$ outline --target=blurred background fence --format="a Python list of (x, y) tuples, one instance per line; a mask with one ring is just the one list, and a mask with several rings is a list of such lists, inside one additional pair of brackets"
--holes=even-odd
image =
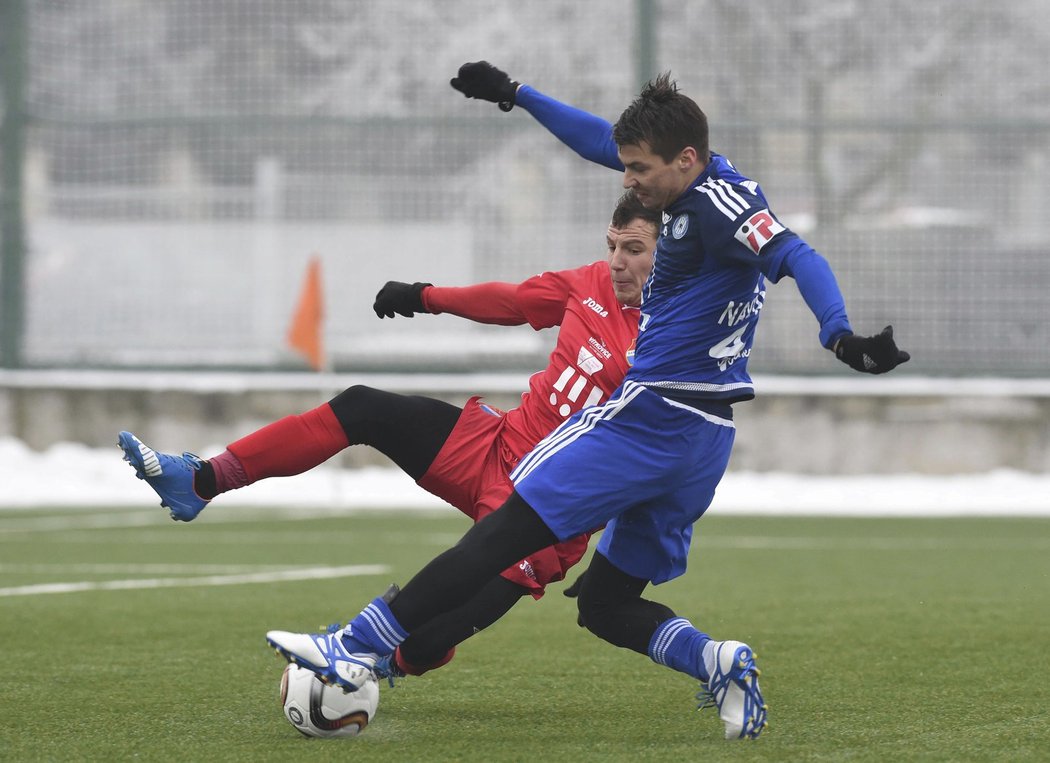
[[(1044, 376), (1050, 366), (1050, 216), (1050, 86), (1045, 75), (1050, 23), (1042, 0), (961, 0), (740, 3), (731, 0), (571, 2), (282, 0), (5, 0), (2, 7), (2, 250), (0, 262), (0, 365), (7, 368), (295, 368), (302, 364), (285, 346), (285, 333), (307, 261), (314, 254), (323, 262), (330, 364), (337, 370), (463, 370), (530, 367), (542, 362), (550, 340), (529, 330), (468, 326), (452, 317), (379, 322), (369, 310), (373, 294), (388, 279), (454, 284), (520, 278), (601, 258), (607, 217), (620, 191), (620, 175), (575, 158), (526, 114), (464, 99), (447, 85), (461, 63), (485, 58), (543, 91), (614, 121), (647, 78), (667, 69), (710, 115), (713, 147), (762, 184), (777, 215), (828, 256), (840, 279), (855, 328), (868, 334), (891, 322), (914, 359), (909, 374)], [(751, 368), (766, 373), (849, 373), (818, 347), (814, 322), (791, 285), (772, 288)]]

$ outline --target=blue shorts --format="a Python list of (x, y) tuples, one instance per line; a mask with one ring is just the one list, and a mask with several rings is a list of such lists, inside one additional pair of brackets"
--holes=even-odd
[(634, 382), (625, 382), (608, 402), (581, 410), (536, 445), (511, 474), (516, 490), (561, 540), (606, 526), (596, 549), (628, 575), (661, 583), (685, 572), (693, 524), (706, 510), (727, 467), (736, 431), (732, 421), (671, 401)]

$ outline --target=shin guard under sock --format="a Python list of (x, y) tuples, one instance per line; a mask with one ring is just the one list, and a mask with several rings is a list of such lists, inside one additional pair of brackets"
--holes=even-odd
[(235, 456), (243, 470), (244, 485), (269, 477), (297, 475), (319, 465), (347, 447), (349, 443), (343, 430), (329, 404), (325, 404), (302, 414), (284, 417), (228, 445), (227, 450)]
[(696, 629), (687, 619), (678, 617), (667, 620), (658, 626), (650, 641), (648, 653), (653, 661), (684, 673), (706, 682), (710, 677), (702, 655), (705, 644), (711, 641), (710, 636)]
[(382, 656), (390, 655), (408, 635), (397, 621), (383, 597), (377, 597), (360, 613), (347, 624), (343, 631), (341, 638), (346, 649), (351, 653), (370, 653)]

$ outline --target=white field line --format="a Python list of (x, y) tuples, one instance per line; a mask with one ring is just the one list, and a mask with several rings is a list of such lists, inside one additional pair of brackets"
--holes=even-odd
[(693, 545), (707, 551), (715, 549), (786, 551), (907, 551), (922, 552), (944, 550), (1005, 551), (1050, 550), (1050, 538), (1031, 537), (939, 538), (892, 537), (748, 536), (705, 536), (696, 532), (693, 537)]
[(390, 569), (384, 565), (350, 565), (335, 567), (312, 567), (274, 571), (179, 578), (158, 578), (37, 584), (4, 588), (0, 588), (0, 597), (26, 596), (94, 591), (220, 586), (327, 579), (357, 576), (383, 575)]
[[(939, 537), (886, 537), (786, 536), (733, 536), (707, 535), (695, 531), (692, 546), (704, 553), (714, 550), (827, 551), (882, 551), (991, 550), (1050, 550), (1050, 537)], [(127, 539), (130, 543), (163, 545), (183, 544), (204, 545), (235, 545), (338, 544), (341, 537), (351, 541), (355, 535), (352, 530), (342, 531), (299, 533), (242, 533), (224, 532), (185, 534), (154, 531), (137, 531)], [(460, 540), (461, 535), (449, 533), (384, 533), (373, 536), (376, 543), (383, 545), (415, 545), (427, 551), (451, 547)], [(112, 543), (112, 537), (90, 534), (58, 534), (49, 538), (49, 542), (67, 544)], [(0, 565), (1, 572), (7, 565)]]
[[(157, 509), (91, 513), (86, 515), (66, 513), (48, 516), (34, 516), (30, 513), (20, 511), (16, 513), (0, 512), (0, 535), (17, 533), (80, 530), (128, 529), (156, 527), (177, 527), (187, 524), (171, 520), (166, 510)], [(352, 508), (321, 508), (309, 507), (292, 509), (231, 507), (220, 514), (212, 513), (193, 522), (195, 527), (207, 524), (215, 525), (267, 521), (294, 521), (332, 518), (338, 520), (351, 518), (361, 510)], [(404, 514), (414, 513), (417, 517), (438, 516), (445, 512), (409, 509)], [(450, 513), (455, 510), (445, 506)]]
[(0, 520), (0, 533), (39, 532), (84, 529), (107, 529), (157, 526), (165, 521), (173, 522), (168, 516), (157, 513), (128, 511), (113, 513), (103, 513), (87, 515), (63, 515), (39, 517), (7, 515)]
[(35, 574), (95, 574), (104, 575), (113, 574), (136, 575), (183, 575), (230, 574), (285, 571), (300, 568), (287, 565), (170, 563), (0, 563), (0, 573)]
[[(236, 532), (218, 529), (206, 532), (180, 532), (180, 528), (174, 527), (170, 529), (131, 529), (120, 538), (121, 542), (128, 543), (158, 545), (260, 545), (286, 546), (292, 544), (319, 544), (332, 547), (342, 542), (360, 538), (360, 532), (348, 527), (344, 530), (300, 532)], [(369, 538), (378, 545), (414, 545), (443, 548), (451, 547), (461, 539), (463, 533), (392, 532), (370, 534)], [(67, 532), (49, 531), (48, 542), (54, 544), (114, 544), (114, 535), (104, 533)], [(12, 534), (6, 535), (0, 530), (0, 545), (20, 542), (23, 536)]]

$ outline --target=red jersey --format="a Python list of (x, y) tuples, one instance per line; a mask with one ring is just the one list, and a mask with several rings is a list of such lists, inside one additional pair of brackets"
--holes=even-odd
[(506, 413), (506, 424), (501, 435), (518, 459), (563, 421), (582, 408), (607, 400), (621, 382), (629, 367), (638, 330), (639, 308), (622, 306), (616, 299), (608, 263), (603, 260), (576, 269), (543, 273), (518, 284), (489, 283), (470, 287), (429, 287), (423, 291), (423, 302), (431, 313), (448, 312), (478, 321), (503, 325), (519, 325), (527, 323), (537, 330), (560, 326), (557, 342), (545, 369), (533, 375), (518, 407)]
[[(432, 313), (447, 312), (479, 322), (506, 325), (530, 324), (535, 330), (560, 326), (557, 342), (546, 369), (533, 375), (518, 407), (507, 412), (497, 411), (474, 397), (468, 402), (451, 434), (418, 484), (463, 511), (475, 521), (497, 509), (514, 489), (508, 475), (523, 456), (567, 418), (582, 408), (608, 399), (626, 374), (638, 329), (639, 309), (620, 306), (616, 299), (608, 263), (601, 261), (572, 270), (543, 273), (519, 284), (488, 283), (465, 287), (426, 287), (421, 294), (425, 309)], [(536, 552), (503, 572), (502, 576), (527, 589), (538, 599), (548, 582), (564, 579), (565, 572), (585, 555), (590, 532)]]

